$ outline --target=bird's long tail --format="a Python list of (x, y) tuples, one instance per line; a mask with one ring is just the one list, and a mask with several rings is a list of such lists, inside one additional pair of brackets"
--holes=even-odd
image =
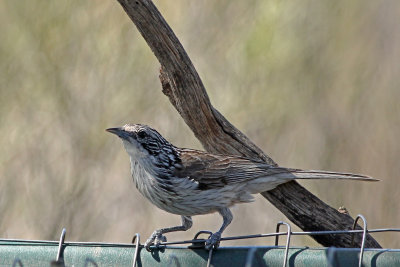
[(288, 168), (280, 167), (269, 167), (268, 170), (268, 174), (261, 178), (256, 179), (251, 182), (247, 183), (247, 190), (252, 194), (258, 193), (274, 189), (277, 186), (283, 183), (287, 182), (291, 180), (302, 179), (322, 179), (326, 180), (331, 179), (345, 180), (368, 181), (379, 181), (379, 180), (365, 175), (346, 173), (325, 171), (315, 170), (305, 170)]
[(282, 172), (274, 174), (274, 176), (284, 179), (343, 179), (348, 180), (371, 181), (379, 181), (379, 179), (376, 179), (369, 176), (358, 174), (347, 173), (335, 172), (316, 170), (306, 170), (286, 168), (279, 168), (276, 169), (282, 169)]

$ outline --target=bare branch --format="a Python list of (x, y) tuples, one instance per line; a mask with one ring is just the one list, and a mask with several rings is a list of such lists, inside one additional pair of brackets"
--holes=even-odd
[[(175, 35), (153, 3), (149, 0), (118, 0), (128, 15), (134, 23), (161, 64), (160, 78), (164, 94), (169, 97), (171, 102), (202, 144), (207, 151), (216, 153), (238, 155), (260, 159), (272, 165), (278, 165), (228, 121), (212, 106), (203, 84), (188, 55)], [(262, 195), (284, 214), (304, 231), (351, 229), (354, 220), (348, 214), (343, 214), (323, 202), (296, 182), (288, 182), (271, 191), (263, 192)], [(351, 235), (324, 235), (312, 237), (323, 246), (351, 247)], [(380, 248), (380, 244), (368, 235), (365, 247)], [(356, 244), (360, 244), (360, 236), (355, 237)]]

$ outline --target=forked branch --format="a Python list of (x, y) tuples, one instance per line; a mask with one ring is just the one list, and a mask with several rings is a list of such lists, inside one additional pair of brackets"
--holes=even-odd
[[(164, 94), (168, 96), (171, 102), (206, 150), (215, 153), (238, 155), (260, 159), (272, 165), (278, 165), (228, 121), (212, 106), (203, 84), (189, 57), (174, 33), (155, 6), (150, 0), (118, 0), (126, 12), (138, 29), (157, 58), (161, 65), (160, 78)], [(340, 213), (335, 209), (329, 206), (319, 199), (296, 182), (290, 182), (262, 194), (266, 198), (288, 218), (304, 231), (333, 230), (351, 229), (354, 221), (349, 215)], [(311, 237), (324, 246), (351, 247), (351, 235), (319, 235)], [(380, 248), (380, 244), (368, 235), (365, 246), (372, 248)], [(358, 235), (355, 239), (356, 244), (360, 244), (361, 239)]]

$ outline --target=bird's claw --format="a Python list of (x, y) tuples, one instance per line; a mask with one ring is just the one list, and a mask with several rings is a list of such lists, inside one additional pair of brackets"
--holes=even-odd
[(219, 247), (221, 237), (221, 233), (217, 232), (215, 233), (213, 233), (206, 241), (205, 247), (207, 250), (214, 249), (215, 249)]
[(153, 232), (153, 233), (148, 239), (145, 243), (144, 246), (145, 247), (147, 251), (151, 251), (151, 250), (150, 246), (154, 246), (157, 248), (159, 248), (161, 242), (167, 242), (167, 238), (165, 236), (164, 237), (160, 231), (157, 230)]

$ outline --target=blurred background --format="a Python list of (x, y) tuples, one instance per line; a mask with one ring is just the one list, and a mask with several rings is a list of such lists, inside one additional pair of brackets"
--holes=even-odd
[[(400, 2), (395, 0), (380, 1), (366, 0), (345, 1), (309, 0), (300, 1), (278, 0), (252, 0), (190, 1), (178, 0), (173, 3), (159, 0), (155, 3), (183, 44), (201, 76), (214, 106), (280, 165), (295, 168), (332, 170), (367, 174), (382, 180), (378, 183), (327, 181), (301, 182), (305, 187), (333, 207), (345, 206), (353, 217), (361, 213), (367, 218), (369, 228), (400, 227), (400, 162), (400, 26)], [(58, 239), (62, 228), (67, 227), (67, 241), (129, 242), (135, 232), (139, 232), (145, 240), (155, 229), (180, 224), (180, 218), (157, 209), (142, 197), (132, 184), (128, 156), (117, 138), (105, 132), (106, 128), (131, 123), (144, 123), (154, 127), (176, 146), (202, 149), (200, 144), (162, 93), (158, 77), (159, 63), (117, 1), (25, 1), (2, 0), (0, 7), (0, 238)], [(234, 221), (225, 232), (225, 236), (274, 232), (276, 221), (288, 219), (259, 195), (255, 203), (233, 207)], [(194, 217), (194, 226), (189, 232), (168, 234), (169, 240), (191, 239), (198, 230), (217, 230), (222, 222), (218, 214)], [(400, 237), (392, 233), (374, 235), (383, 247), (400, 248)], [(272, 245), (273, 239), (254, 239), (229, 244), (254, 245)], [(319, 246), (310, 237), (296, 237), (291, 240), (294, 245)]]

